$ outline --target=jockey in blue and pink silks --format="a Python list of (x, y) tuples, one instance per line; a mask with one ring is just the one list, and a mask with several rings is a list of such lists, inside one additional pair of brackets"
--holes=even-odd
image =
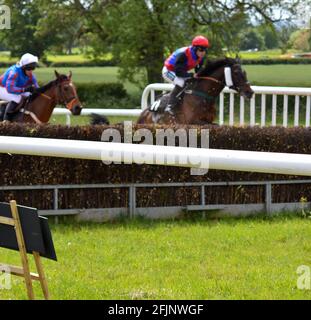
[(185, 80), (194, 76), (189, 71), (194, 68), (196, 74), (204, 63), (204, 59), (208, 49), (209, 45), (208, 39), (203, 36), (196, 36), (192, 41), (192, 45), (178, 49), (173, 53), (170, 56), (165, 62), (164, 66), (162, 70), (162, 75), (165, 80), (176, 85), (171, 93), (168, 104), (166, 107), (165, 111), (169, 112), (172, 115), (174, 115), (174, 109), (178, 104), (178, 96), (182, 91), (185, 84)]
[(0, 98), (9, 102), (6, 108), (3, 120), (10, 121), (15, 110), (21, 101), (22, 97), (26, 97), (32, 94), (39, 86), (35, 76), (33, 72), (38, 65), (38, 57), (35, 56), (29, 53), (27, 53), (22, 56), (20, 60), (17, 64), (10, 67), (1, 75), (0, 80)]

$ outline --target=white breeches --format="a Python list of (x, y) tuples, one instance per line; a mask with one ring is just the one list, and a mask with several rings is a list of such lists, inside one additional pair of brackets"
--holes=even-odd
[(177, 77), (175, 73), (172, 71), (170, 71), (164, 66), (162, 70), (162, 75), (164, 79), (165, 80), (170, 83), (172, 83), (179, 86), (179, 87), (183, 87), (185, 83), (185, 79), (180, 77)]
[(17, 103), (21, 103), (20, 102), (22, 98), (22, 97), (26, 97), (30, 95), (30, 93), (28, 92), (23, 93), (19, 94), (12, 94), (8, 92), (6, 88), (0, 86), (0, 100), (11, 101), (13, 101)]

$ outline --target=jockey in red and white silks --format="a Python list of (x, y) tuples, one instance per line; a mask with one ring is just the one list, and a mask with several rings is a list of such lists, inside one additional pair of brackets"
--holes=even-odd
[(175, 84), (175, 87), (171, 93), (170, 98), (166, 110), (172, 114), (174, 114), (173, 109), (177, 104), (178, 100), (177, 99), (178, 94), (182, 91), (185, 83), (185, 79), (189, 78), (193, 76), (193, 74), (188, 72), (192, 69), (195, 69), (196, 74), (203, 64), (206, 53), (209, 46), (209, 42), (208, 39), (202, 36), (196, 36), (193, 40), (191, 46), (178, 49), (166, 60), (164, 66), (162, 70), (162, 75), (164, 79), (168, 82)]

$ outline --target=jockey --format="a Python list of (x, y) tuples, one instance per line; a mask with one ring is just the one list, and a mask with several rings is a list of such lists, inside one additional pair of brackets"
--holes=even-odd
[(193, 76), (194, 74), (187, 72), (195, 67), (196, 74), (204, 63), (204, 58), (207, 52), (209, 45), (208, 39), (203, 36), (196, 36), (192, 41), (192, 45), (178, 49), (165, 61), (165, 64), (162, 70), (162, 75), (165, 80), (176, 85), (171, 93), (169, 101), (165, 111), (167, 111), (172, 115), (174, 115), (174, 107), (176, 107), (178, 102), (178, 96), (182, 91), (185, 84), (185, 80)]
[(27, 53), (22, 56), (20, 60), (17, 64), (10, 67), (0, 78), (0, 98), (9, 102), (6, 108), (3, 120), (7, 120), (10, 121), (15, 110), (21, 101), (22, 97), (26, 97), (32, 94), (39, 86), (37, 82), (36, 78), (32, 71), (38, 66), (38, 57), (35, 56), (29, 53)]

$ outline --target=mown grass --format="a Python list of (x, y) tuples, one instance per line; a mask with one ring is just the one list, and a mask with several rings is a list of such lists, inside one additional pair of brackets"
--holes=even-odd
[(246, 70), (249, 80), (252, 85), (271, 86), (281, 86), (304, 87), (311, 88), (311, 79), (309, 75), (311, 71), (311, 65), (245, 65), (243, 68)]
[[(71, 116), (71, 121), (70, 125), (72, 126), (83, 125), (89, 125), (91, 122), (91, 117), (89, 116)], [(131, 121), (134, 123), (137, 121), (138, 117), (124, 117), (114, 116), (111, 116), (107, 117), (111, 125), (112, 124), (122, 123), (125, 121)], [(60, 115), (52, 115), (51, 120), (50, 118), (49, 124), (62, 125), (66, 125), (66, 116)]]
[[(310, 77), (311, 69), (311, 65), (246, 65), (242, 67), (247, 71), (249, 81), (254, 85), (277, 86), (311, 87), (311, 81)], [(123, 82), (122, 80), (118, 79), (118, 67), (84, 67), (66, 68), (57, 68), (58, 72), (65, 73), (69, 73), (70, 69), (73, 73), (73, 81), (77, 83), (96, 82), (115, 82), (119, 81)], [(54, 68), (40, 68), (35, 71), (39, 82), (46, 83), (54, 78)], [(142, 91), (134, 85), (126, 81), (124, 81), (124, 86), (130, 94)], [(3, 67), (0, 72), (4, 71)]]
[[(69, 222), (56, 225), (51, 223), (53, 236), (59, 262), (43, 260), (52, 299), (274, 299), (311, 299), (311, 291), (297, 289), (297, 268), (301, 265), (311, 266), (311, 220), (306, 218), (283, 216), (274, 218), (252, 218), (211, 220), (195, 219), (160, 221), (154, 221), (139, 219), (98, 224)], [(22, 278), (12, 277), (12, 290), (0, 290), (0, 299), (27, 299)], [(1, 262), (19, 264), (19, 256), (17, 252), (0, 249)], [(43, 298), (37, 283), (34, 287), (38, 297)]]
[[(97, 83), (104, 82), (120, 82), (124, 83), (125, 88), (129, 94), (134, 94), (140, 91), (136, 86), (129, 82), (118, 79), (118, 67), (76, 67), (72, 68), (63, 67), (59, 68), (40, 68), (36, 69), (35, 73), (39, 82), (46, 83), (54, 79), (55, 79), (54, 70), (56, 69), (60, 73), (68, 74), (71, 70), (73, 74), (72, 78), (74, 83), (88, 83), (93, 82)], [(4, 68), (0, 68), (0, 74), (6, 70)]]
[(243, 51), (239, 52), (239, 56), (243, 59), (264, 59), (283, 58), (288, 58), (292, 56), (293, 54), (298, 53), (300, 52), (296, 50), (288, 50), (287, 53), (283, 54), (281, 50), (282, 49), (270, 49), (272, 50), (256, 51), (258, 52), (253, 51), (249, 52), (247, 51)]
[[(280, 49), (270, 49), (272, 50), (256, 51), (258, 52), (253, 51), (249, 52), (250, 51), (242, 51), (238, 53), (242, 59), (249, 59), (276, 58), (289, 57), (295, 53), (300, 53), (295, 50), (288, 50), (286, 54), (283, 54)], [(53, 62), (78, 62), (91, 61), (90, 57), (84, 54), (82, 54), (80, 50), (74, 49), (72, 54), (61, 54), (63, 55), (58, 54), (48, 53), (46, 57), (48, 61)], [(11, 61), (16, 62), (20, 57), (10, 57), (10, 51), (2, 51), (0, 54), (0, 62), (4, 62)], [(108, 60), (112, 58), (112, 53), (107, 54), (103, 55), (99, 58)]]

